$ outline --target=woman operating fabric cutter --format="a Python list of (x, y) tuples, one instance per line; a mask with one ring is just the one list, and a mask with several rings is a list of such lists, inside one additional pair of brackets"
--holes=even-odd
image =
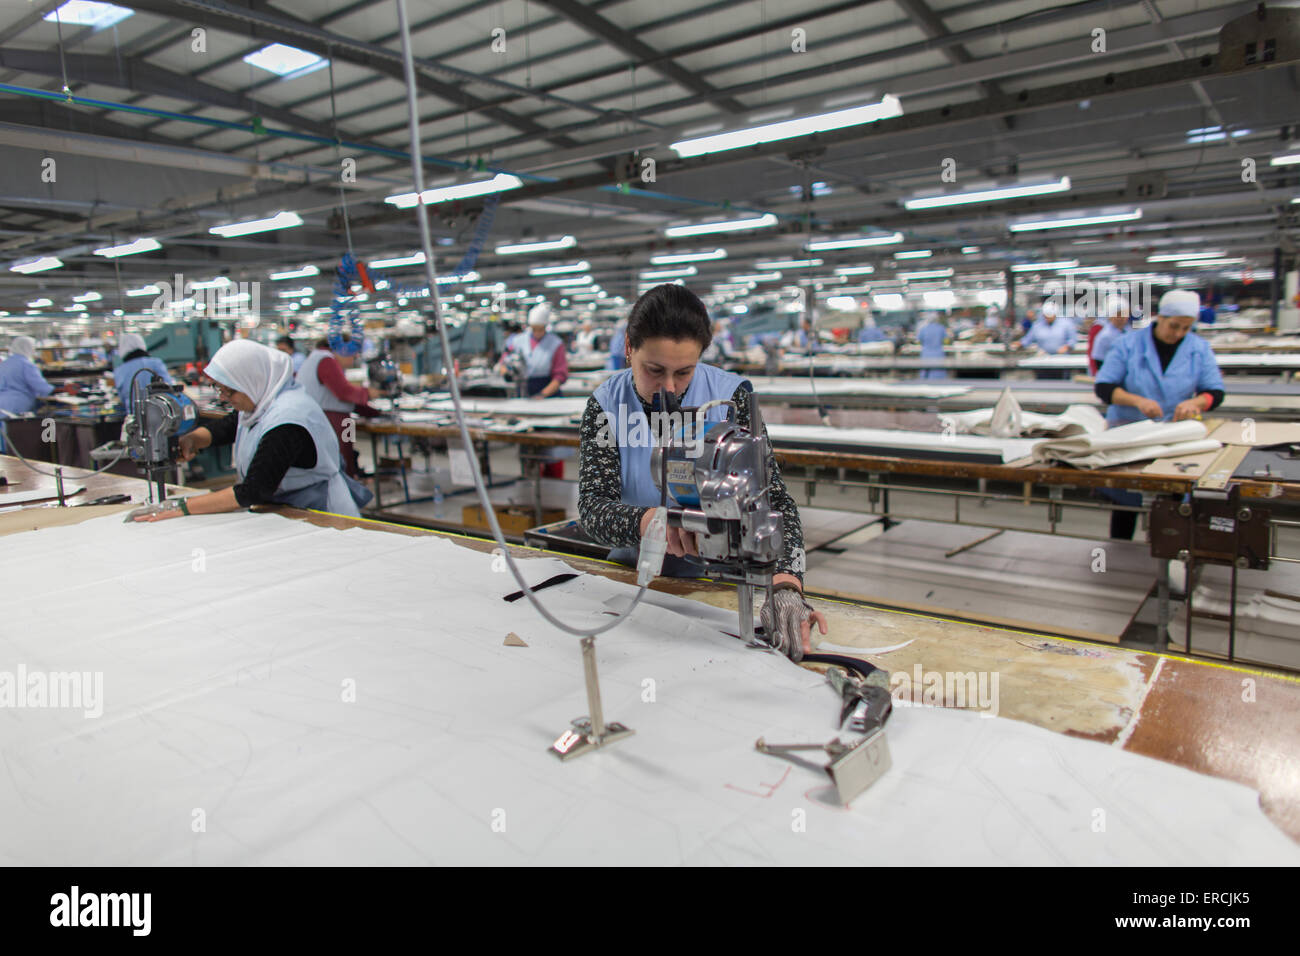
[(321, 407), (293, 382), (291, 358), (282, 352), (244, 339), (222, 345), (204, 371), (216, 384), (220, 397), (236, 410), (213, 425), (199, 427), (179, 439), (182, 461), (188, 461), (200, 448), (234, 443), (234, 459), (239, 480), (232, 488), (184, 499), (170, 499), (161, 505), (150, 505), (131, 512), (129, 518), (152, 521), (184, 515), (235, 511), (257, 504), (279, 503), (355, 517), (370, 498), (369, 492), (342, 472), (337, 438)]
[[(643, 427), (625, 427), (652, 417), (653, 400), (661, 388), (678, 397), (683, 407), (693, 408), (718, 399), (735, 402), (737, 425), (747, 429), (750, 424), (750, 382), (699, 360), (712, 339), (707, 309), (697, 296), (681, 285), (660, 285), (646, 292), (633, 306), (627, 324), (625, 368), (607, 379), (588, 400), (581, 426), (579, 513), (582, 528), (595, 540), (613, 548), (609, 559), (635, 566), (641, 542), (661, 497), (651, 474), (651, 440), (638, 441), (635, 436), (649, 434)], [(826, 619), (802, 598), (802, 532), (798, 511), (781, 478), (769, 444), (767, 454), (772, 507), (784, 514), (784, 548), (773, 578), (773, 599), (763, 607), (759, 617), (771, 642), (796, 661), (807, 651), (813, 622), (826, 634)], [(701, 567), (693, 534), (669, 527), (663, 574), (670, 576), (698, 576)], [(726, 408), (716, 407), (712, 413), (723, 414)]]

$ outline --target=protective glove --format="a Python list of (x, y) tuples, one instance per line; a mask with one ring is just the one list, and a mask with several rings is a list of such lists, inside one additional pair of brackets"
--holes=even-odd
[(154, 516), (169, 512), (181, 513), (180, 504), (180, 499), (172, 498), (160, 503), (148, 504), (132, 510), (125, 515), (124, 523), (130, 523), (140, 520), (146, 520)]
[(767, 641), (795, 662), (799, 662), (803, 655), (802, 624), (813, 617), (815, 610), (804, 598), (802, 593), (792, 588), (781, 588), (774, 591), (771, 598), (763, 604), (759, 617)]

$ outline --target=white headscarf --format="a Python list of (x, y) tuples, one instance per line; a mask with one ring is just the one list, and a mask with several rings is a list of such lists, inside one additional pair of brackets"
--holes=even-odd
[(1190, 317), (1194, 319), (1198, 317), (1201, 305), (1199, 296), (1196, 292), (1189, 290), (1171, 290), (1164, 293), (1159, 302), (1158, 313), (1161, 317), (1175, 316)]
[(528, 320), (529, 327), (546, 327), (550, 322), (552, 315), (552, 310), (548, 303), (542, 302), (532, 308), (529, 313)]
[(120, 338), (119, 347), (119, 353), (123, 356), (130, 355), (133, 351), (146, 351), (146, 344), (144, 338), (140, 335), (136, 333), (123, 333)]
[(22, 356), (32, 361), (35, 361), (36, 342), (32, 337), (23, 335), (13, 338), (10, 343), (9, 347), (11, 354)]
[(252, 413), (240, 413), (240, 426), (247, 427), (255, 424), (265, 412), (275, 397), (293, 381), (292, 359), (286, 353), (246, 339), (238, 339), (221, 346), (204, 370), (210, 378), (227, 387), (243, 393), (253, 400), (256, 407)]

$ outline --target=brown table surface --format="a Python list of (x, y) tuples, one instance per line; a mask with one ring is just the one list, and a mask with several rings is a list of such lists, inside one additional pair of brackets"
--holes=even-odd
[[(65, 487), (81, 486), (85, 490), (67, 500), (73, 505), (87, 503), (97, 498), (119, 494), (130, 494), (137, 500), (144, 500), (149, 492), (142, 479), (113, 473), (92, 474), (90, 470), (63, 466)], [(0, 508), (6, 507), (4, 497), (7, 493), (47, 492), (46, 497), (31, 504), (43, 504), (57, 499), (56, 478), (34, 471), (15, 457), (0, 455), (0, 475), (7, 479), (8, 485), (0, 485)], [(42, 462), (34, 463), (44, 471), (53, 472), (55, 466)], [(168, 493), (182, 489), (178, 486), (168, 484)]]
[[(969, 480), (981, 479), (1022, 484), (1060, 485), (1091, 488), (1111, 488), (1180, 495), (1193, 491), (1196, 478), (1143, 474), (1144, 462), (1104, 469), (1088, 470), (1038, 464), (1022, 466), (920, 459), (797, 448), (775, 447), (778, 464), (818, 468), (837, 469)], [(481, 428), (470, 428), (473, 441), (492, 441), (533, 446), (556, 447), (579, 447), (578, 431), (550, 429), (536, 432), (497, 431)], [(441, 438), (460, 437), (457, 426), (399, 422), (389, 419), (358, 420), (358, 431), (382, 435)], [(1300, 483), (1240, 480), (1236, 482), (1243, 498), (1300, 501)]]

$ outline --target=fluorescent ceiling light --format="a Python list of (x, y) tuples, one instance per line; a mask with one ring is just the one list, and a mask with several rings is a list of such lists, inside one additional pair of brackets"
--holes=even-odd
[(902, 294), (885, 293), (887, 294), (876, 294), (871, 297), (877, 309), (884, 311), (901, 311), (904, 307), (904, 300)]
[(320, 271), (319, 268), (313, 265), (308, 265), (296, 270), (269, 274), (270, 280), (277, 281), (308, 277), (318, 275)]
[(303, 287), (296, 290), (283, 291), (276, 294), (278, 298), (300, 298), (314, 296), (314, 290), (310, 287)]
[(155, 285), (147, 285), (140, 288), (126, 290), (125, 295), (130, 297), (155, 296), (161, 294), (161, 288)]
[(821, 266), (825, 260), (818, 258), (813, 259), (756, 261), (754, 266), (761, 270), (796, 269)]
[(90, 28), (97, 30), (105, 29), (133, 15), (133, 10), (105, 2), (91, 2), (91, 0), (69, 0), (43, 17), (45, 21)]
[(479, 273), (475, 271), (471, 271), (461, 275), (456, 275), (452, 274), (435, 277), (437, 283), (441, 284), (464, 283), (477, 282), (481, 277)]
[(505, 282), (498, 282), (493, 284), (473, 286), (467, 287), (467, 292), (477, 294), (482, 294), (504, 292), (507, 287)]
[(220, 288), (231, 284), (230, 279), (225, 276), (219, 276), (203, 282), (195, 282), (190, 284), (190, 288), (194, 290), (204, 290), (214, 288)]
[(79, 303), (95, 301), (99, 301), (102, 299), (102, 295), (95, 291), (91, 291), (84, 294), (73, 297), (73, 301)]
[(303, 225), (303, 220), (296, 212), (282, 212), (268, 218), (234, 223), (210, 228), (209, 232), (226, 238), (230, 238), (293, 227)]
[(666, 279), (697, 275), (698, 269), (694, 266), (686, 266), (681, 268), (660, 270), (644, 271), (640, 273), (640, 278), (644, 280), (649, 279)]
[(237, 303), (237, 302), (248, 301), (251, 299), (251, 294), (244, 292), (231, 296), (224, 297), (218, 301), (222, 304)]
[(502, 255), (519, 254), (555, 250), (569, 248), (576, 244), (575, 238), (569, 234), (557, 240), (500, 245), (495, 248), (496, 254)]
[(561, 274), (575, 272), (586, 272), (591, 268), (587, 261), (584, 260), (576, 263), (555, 266), (539, 267), (529, 269), (529, 274), (535, 276)]
[(1113, 265), (1102, 265), (1100, 266), (1079, 267), (1061, 270), (1062, 273), (1071, 275), (1082, 274), (1107, 274), (1117, 272), (1117, 266)]
[(94, 254), (108, 258), (112, 258), (158, 250), (162, 246), (156, 239), (148, 238), (139, 238), (130, 243), (101, 248), (93, 250)]
[(1176, 253), (1161, 254), (1149, 256), (1147, 262), (1178, 262), (1196, 259), (1213, 259), (1220, 258), (1226, 255), (1226, 251), (1221, 250), (1217, 251)]
[(944, 278), (952, 276), (955, 271), (951, 268), (914, 272), (902, 272), (897, 274), (897, 278), (901, 280), (909, 281), (921, 279), (927, 279)]
[(1300, 152), (1279, 155), (1270, 159), (1270, 165), (1276, 166), (1296, 164), (1300, 164)]
[(28, 302), (27, 307), (34, 309), (43, 308), (52, 305), (52, 301), (47, 298), (40, 298)]
[(664, 230), (664, 234), (669, 237), (679, 237), (771, 227), (777, 223), (777, 217), (769, 212), (760, 216), (737, 220), (729, 220), (669, 227)]
[(698, 261), (703, 261), (723, 259), (727, 257), (726, 249), (717, 248), (709, 252), (656, 255), (651, 257), (650, 262), (655, 265), (668, 265)]
[(764, 143), (859, 125), (901, 115), (903, 111), (897, 96), (885, 95), (880, 102), (835, 111), (675, 142), (670, 146), (679, 156), (688, 157), (751, 146)]
[(1234, 258), (1230, 257), (1207, 259), (1198, 259), (1187, 261), (1181, 261), (1176, 263), (1176, 268), (1196, 268), (1204, 266), (1213, 266), (1229, 264), (1239, 264), (1247, 261), (1244, 257)]
[(918, 259), (931, 257), (933, 253), (929, 250), (914, 250), (894, 253), (895, 260)]
[(980, 252), (980, 247), (976, 246), (966, 246), (961, 249), (962, 254), (967, 255), (975, 254)]
[(1009, 225), (1009, 231), (1016, 232), (1064, 228), (1130, 221), (1142, 218), (1142, 210), (1138, 208), (1130, 212), (1071, 218), (1028, 221)]
[[(427, 205), (462, 199), (519, 188), (523, 185), (522, 180), (510, 174), (499, 173), (490, 179), (423, 190), (418, 199)], [(417, 204), (417, 193), (411, 192), (386, 197), (384, 201), (400, 208), (412, 208)]]
[(327, 65), (327, 61), (320, 56), (281, 43), (274, 43), (243, 57), (243, 61), (281, 77), (294, 77), (304, 75)]
[(826, 240), (810, 242), (804, 247), (809, 251), (821, 251), (891, 244), (903, 241), (903, 234), (896, 232), (889, 235), (837, 240)]
[(24, 274), (30, 274), (63, 267), (64, 263), (56, 257), (46, 256), (14, 263), (9, 267), (10, 271), (18, 272)]
[(972, 203), (984, 202), (1070, 191), (1071, 185), (1069, 177), (1061, 177), (1059, 180), (1047, 183), (1001, 187), (915, 198), (904, 202), (904, 206), (909, 210), (935, 208)]
[(835, 273), (842, 276), (871, 274), (875, 271), (873, 266), (857, 266), (853, 267), (842, 267), (834, 269)]
[(583, 276), (579, 277), (575, 277), (547, 280), (544, 284), (546, 287), (557, 288), (573, 286), (591, 285), (593, 281), (591, 276)]
[(771, 281), (779, 280), (782, 275), (779, 271), (729, 276), (729, 281), (734, 282), (748, 282)]
[[(1226, 140), (1228, 134), (1225, 134), (1220, 126), (1212, 126), (1204, 128), (1189, 130), (1187, 134), (1187, 140), (1189, 144)], [(1235, 139), (1249, 134), (1252, 130), (1246, 129), (1232, 131), (1230, 135)]]
[(950, 308), (955, 304), (956, 300), (955, 294), (951, 291), (945, 290), (937, 290), (923, 292), (923, 300), (926, 306), (932, 308), (945, 309)]
[(426, 260), (425, 253), (421, 251), (409, 256), (392, 258), (371, 261), (367, 266), (372, 269), (380, 269), (423, 264)]
[(1027, 263), (1015, 264), (1010, 267), (1012, 272), (1029, 272), (1047, 270), (1060, 270), (1073, 268), (1079, 266), (1078, 260), (1061, 260), (1063, 261), (1036, 263)]

